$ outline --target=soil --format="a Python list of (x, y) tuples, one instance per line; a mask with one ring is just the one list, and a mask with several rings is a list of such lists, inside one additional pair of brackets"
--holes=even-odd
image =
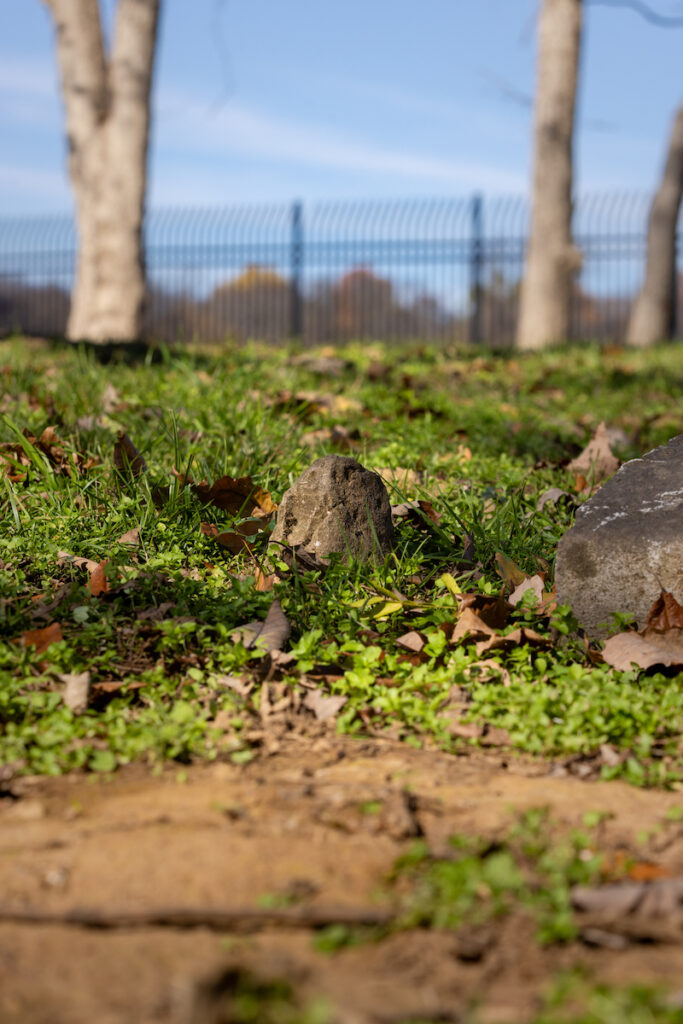
[(437, 852), (454, 832), (493, 836), (507, 831), (516, 810), (547, 805), (558, 830), (579, 826), (586, 811), (610, 811), (600, 836), (603, 847), (643, 854), (642, 832), (654, 830), (648, 856), (673, 875), (683, 875), (683, 825), (662, 827), (668, 809), (682, 804), (681, 794), (633, 788), (621, 782), (582, 781), (544, 762), (482, 752), (454, 756), (376, 739), (363, 741), (332, 736), (283, 746), (279, 753), (240, 766), (228, 763), (166, 769), (160, 776), (137, 764), (106, 778), (83, 775), (19, 780), (0, 804), (0, 1018), (3, 1024), (213, 1024), (234, 1019), (220, 1011), (220, 991), (238, 969), (260, 979), (287, 978), (303, 1003), (321, 995), (332, 1008), (334, 1024), (386, 1024), (410, 1020), (462, 1021), (473, 1004), (481, 1024), (515, 1024), (532, 1019), (551, 979), (567, 967), (585, 966), (595, 979), (613, 984), (656, 983), (680, 991), (683, 974), (683, 944), (633, 944), (617, 950), (580, 943), (542, 948), (534, 940), (532, 921), (513, 915), (481, 935), (415, 929), (328, 955), (314, 950), (311, 928), (300, 923), (236, 922), (233, 927), (158, 925), (101, 929), (54, 922), (28, 923), (7, 920), (7, 908), (61, 913), (81, 907), (107, 914), (189, 908), (211, 911), (263, 907), (265, 897), (324, 916), (328, 907), (347, 912), (382, 908), (377, 896), (396, 857), (421, 833)]

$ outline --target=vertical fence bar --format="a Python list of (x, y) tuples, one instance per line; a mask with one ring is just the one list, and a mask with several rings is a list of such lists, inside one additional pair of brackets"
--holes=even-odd
[(470, 211), (470, 254), (469, 258), (470, 268), (470, 296), (471, 308), (469, 328), (469, 341), (473, 344), (481, 343), (482, 285), (483, 255), (483, 222), (482, 209), (483, 203), (481, 194), (476, 194), (471, 198)]
[(289, 333), (292, 338), (300, 338), (302, 334), (302, 300), (303, 256), (303, 205), (301, 201), (297, 200), (292, 203), (291, 214), (291, 296)]

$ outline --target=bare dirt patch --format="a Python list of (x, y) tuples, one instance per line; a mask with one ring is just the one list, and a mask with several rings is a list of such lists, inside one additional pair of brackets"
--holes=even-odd
[[(475, 1003), (483, 1023), (531, 1020), (543, 989), (558, 970), (583, 964), (597, 978), (616, 985), (637, 981), (679, 988), (683, 970), (683, 944), (629, 945), (622, 949), (594, 948), (582, 942), (540, 948), (530, 919), (515, 913), (493, 928), (470, 934), (415, 929), (326, 955), (314, 949), (312, 923), (333, 915), (387, 909), (378, 895), (395, 860), (420, 835), (438, 852), (454, 833), (498, 837), (510, 826), (515, 811), (546, 806), (557, 832), (581, 825), (585, 812), (609, 812), (599, 839), (605, 850), (622, 850), (650, 859), (669, 875), (683, 875), (683, 827), (666, 814), (683, 803), (680, 794), (553, 776), (544, 762), (476, 753), (458, 757), (376, 740), (333, 739), (285, 746), (278, 755), (239, 766), (227, 763), (168, 770), (156, 777), (137, 765), (108, 778), (81, 775), (21, 781), (19, 795), (0, 800), (0, 885), (2, 910), (66, 913), (82, 907), (106, 916), (167, 912), (176, 908), (207, 912), (207, 923), (188, 928), (170, 924), (106, 929), (0, 920), (0, 1019), (7, 1024), (116, 1024), (133, 1021), (179, 1024), (233, 1020), (222, 1003), (225, 980), (241, 970), (261, 979), (286, 978), (303, 1003), (325, 996), (333, 1020), (345, 1024), (415, 1020), (462, 1020)], [(231, 927), (218, 928), (209, 915), (239, 909), (284, 909), (283, 921), (234, 921)], [(309, 919), (287, 924), (286, 913)]]

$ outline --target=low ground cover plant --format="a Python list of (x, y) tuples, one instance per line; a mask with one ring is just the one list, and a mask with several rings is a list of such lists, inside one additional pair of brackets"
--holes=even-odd
[[(673, 346), (642, 353), (584, 347), (521, 358), (461, 351), (357, 345), (314, 353), (258, 347), (175, 350), (140, 366), (100, 365), (88, 354), (15, 339), (0, 351), (0, 759), (4, 773), (60, 773), (79, 768), (107, 772), (133, 760), (189, 762), (197, 758), (247, 760), (263, 750), (272, 752), (293, 729), (382, 736), (461, 752), (469, 746), (493, 746), (556, 760), (561, 770), (626, 779), (634, 784), (676, 786), (682, 775), (683, 677), (676, 671), (615, 671), (552, 596), (555, 547), (578, 507), (601, 483), (594, 463), (583, 473), (573, 463), (603, 421), (612, 429), (607, 449), (614, 462), (641, 454), (683, 430), (680, 402), (683, 353)], [(318, 456), (331, 452), (350, 454), (385, 478), (394, 507), (397, 541), (381, 565), (333, 561), (330, 566), (267, 552), (276, 506), (294, 478)]]

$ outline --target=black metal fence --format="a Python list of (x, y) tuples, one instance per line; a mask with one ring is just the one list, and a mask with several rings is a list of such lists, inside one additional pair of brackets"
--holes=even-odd
[[(462, 199), (383, 202), (379, 201), (246, 206), (211, 209), (151, 211), (144, 226), (148, 281), (146, 336), (162, 340), (282, 339), (297, 336), (311, 343), (359, 338), (470, 341), (504, 345), (513, 341), (528, 220), (528, 203), (519, 197), (487, 199), (478, 195)], [(643, 275), (649, 195), (611, 195), (581, 196), (575, 206), (574, 233), (584, 261), (574, 287), (571, 334), (573, 339), (619, 339)], [(0, 220), (0, 330), (59, 336), (65, 330), (75, 263), (76, 235), (70, 216)], [(682, 304), (681, 272), (679, 267), (676, 315)]]

